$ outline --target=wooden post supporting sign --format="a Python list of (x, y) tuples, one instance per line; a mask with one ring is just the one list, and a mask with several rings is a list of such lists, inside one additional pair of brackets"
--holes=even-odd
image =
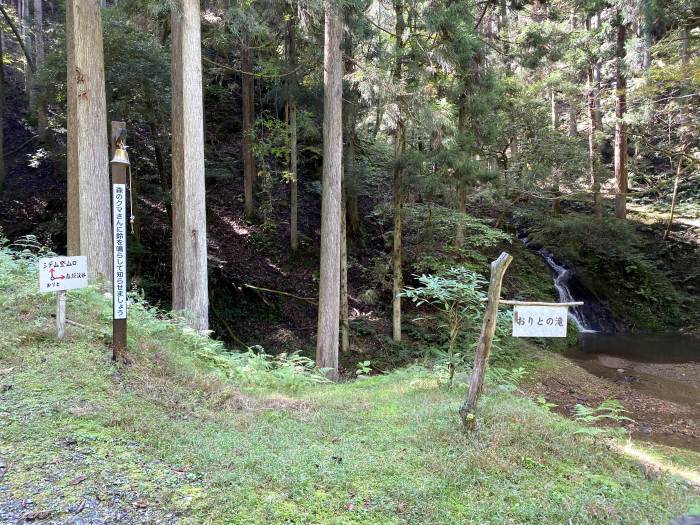
[(480, 338), (477, 349), (467, 398), (459, 411), (461, 421), (465, 430), (471, 430), (475, 425), (475, 411), (477, 402), (482, 389), (487, 362), (491, 349), (492, 341), (495, 331), (503, 277), (513, 258), (508, 253), (504, 252), (491, 264), (491, 273), (487, 301)]
[(39, 277), (39, 292), (56, 292), (56, 329), (57, 337), (60, 341), (65, 338), (66, 309), (66, 291), (76, 289), (88, 287), (87, 260), (85, 256), (74, 256), (70, 257), (58, 256), (57, 257), (45, 258), (40, 259), (38, 263)]
[(111, 122), (111, 141), (113, 156), (111, 163), (112, 185), (113, 252), (113, 360), (118, 360), (126, 348), (127, 342), (127, 229), (127, 176), (130, 165), (126, 148), (126, 126), (124, 122)]
[(65, 335), (66, 311), (66, 290), (62, 290), (57, 293), (56, 322), (57, 339), (62, 340)]

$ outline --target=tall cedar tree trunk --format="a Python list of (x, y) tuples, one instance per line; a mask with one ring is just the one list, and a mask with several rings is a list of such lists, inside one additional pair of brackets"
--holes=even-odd
[(241, 47), (241, 67), (242, 79), (241, 83), (242, 109), (242, 130), (243, 134), (242, 145), (243, 168), (244, 174), (244, 210), (246, 218), (252, 218), (254, 214), (254, 189), (256, 173), (255, 160), (252, 148), (252, 143), (254, 132), (254, 86), (252, 49), (246, 36)]
[[(45, 60), (45, 50), (43, 30), (43, 7), (42, 0), (34, 0), (34, 21), (35, 55), (35, 66), (37, 69), (41, 67)], [(40, 140), (46, 141), (47, 123), (47, 115), (45, 98), (43, 94), (39, 98), (36, 109), (37, 115), (37, 130)]]
[[(406, 142), (402, 95), (399, 95), (397, 101), (398, 111), (396, 125), (394, 151), (393, 186), (393, 239), (392, 268), (393, 274), (392, 297), (393, 341), (399, 343), (402, 337), (401, 296), (403, 283), (402, 268), (402, 212), (403, 200), (402, 189), (404, 170), (402, 158), (405, 152)], [(395, 28), (396, 48), (396, 59), (393, 74), (393, 83), (400, 89), (402, 74), (403, 51), (404, 45), (403, 35), (405, 28), (403, 0), (395, 0), (393, 4), (396, 16)]]
[(92, 277), (110, 278), (112, 270), (112, 244), (107, 119), (106, 109), (102, 28), (100, 8), (97, 0), (67, 0), (66, 5), (67, 89), (67, 133), (68, 205), (68, 254), (73, 255), (84, 255)]
[(343, 27), (340, 10), (330, 0), (325, 2), (324, 71), (323, 165), (322, 188), (321, 237), (319, 303), (316, 360), (317, 366), (328, 369), (328, 376), (333, 379), (338, 377), (338, 364), (340, 257), (340, 221), (342, 165), (342, 86), (343, 66), (341, 50)]
[(204, 139), (201, 55), (200, 13), (198, 0), (179, 0), (172, 12), (172, 201), (173, 222), (172, 267), (173, 310), (185, 312), (190, 326), (197, 330), (208, 330), (208, 303), (207, 243), (205, 198)]
[(627, 157), (627, 144), (626, 125), (623, 120), (626, 112), (626, 79), (624, 69), (626, 25), (621, 21), (617, 27), (616, 72), (616, 79), (615, 94), (616, 98), (615, 117), (614, 171), (615, 177), (615, 216), (623, 220), (626, 216), (626, 202), (628, 187), (628, 179), (626, 163)]
[(4, 189), (6, 174), (4, 152), (4, 120), (5, 98), (4, 60), (4, 32), (0, 30), (0, 194)]
[(287, 107), (288, 123), (290, 131), (289, 160), (289, 171), (291, 175), (290, 188), (290, 246), (292, 251), (298, 250), (298, 174), (297, 115), (297, 108), (295, 94), (297, 88), (295, 71), (297, 62), (296, 51), (296, 47), (294, 26), (295, 22), (294, 18), (290, 16), (287, 22), (287, 57), (291, 74), (287, 80), (289, 84)]

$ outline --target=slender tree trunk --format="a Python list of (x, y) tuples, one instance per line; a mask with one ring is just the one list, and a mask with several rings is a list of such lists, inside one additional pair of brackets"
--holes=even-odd
[(345, 354), (349, 349), (349, 338), (350, 328), (349, 324), (348, 275), (348, 260), (347, 237), (347, 193), (345, 183), (345, 173), (342, 178), (344, 178), (341, 197), (341, 201), (340, 224), (341, 228), (340, 239), (340, 324), (341, 346), (340, 351)]
[[(42, 67), (45, 60), (44, 31), (43, 24), (43, 5), (42, 0), (34, 0), (34, 28), (35, 50), (35, 65), (37, 69)], [(43, 92), (38, 98), (36, 110), (37, 114), (37, 131), (41, 141), (46, 141), (47, 123), (46, 100)]]
[[(31, 39), (29, 36), (28, 28), (30, 23), (29, 0), (18, 0), (18, 13), (20, 33), (21, 40), (26, 44), (28, 49), (31, 50)], [(32, 82), (32, 70), (30, 64), (30, 60), (27, 60), (24, 66), (24, 70), (25, 90), (27, 94), (29, 108), (33, 108), (33, 99), (31, 86)]]
[(689, 62), (689, 37), (688, 26), (684, 25), (681, 30), (681, 50), (680, 48), (681, 56), (681, 61), (683, 66), (687, 66)]
[(179, 0), (172, 12), (172, 68), (171, 72), (172, 94), (172, 200), (173, 222), (172, 267), (173, 311), (185, 312), (188, 323), (196, 330), (208, 330), (208, 286), (204, 151), (204, 131), (202, 85), (200, 17), (199, 0)]
[(242, 78), (241, 85), (242, 107), (242, 130), (243, 134), (242, 145), (242, 150), (244, 177), (244, 210), (246, 218), (252, 218), (254, 214), (254, 189), (256, 173), (255, 160), (252, 148), (252, 142), (254, 134), (254, 86), (252, 50), (246, 37), (241, 48), (241, 66)]
[(334, 379), (338, 377), (338, 349), (340, 293), (340, 228), (342, 161), (342, 87), (343, 65), (341, 49), (343, 27), (340, 9), (331, 0), (325, 2), (324, 69), (324, 101), (321, 237), (319, 303), (316, 360), (317, 366), (328, 369), (328, 376)]
[(676, 205), (677, 201), (677, 196), (680, 182), (680, 178), (682, 171), (683, 158), (681, 157), (678, 163), (677, 170), (674, 182), (674, 186), (673, 190), (671, 207), (669, 220), (665, 231), (663, 236), (663, 240), (667, 240), (669, 236), (671, 231), (674, 218)]
[[(552, 201), (552, 212), (557, 215), (560, 211), (560, 200), (558, 196), (560, 193), (560, 176), (561, 172), (560, 168), (556, 166), (552, 166), (551, 170), (552, 180), (552, 189), (556, 197)], [(559, 125), (559, 116), (556, 98), (556, 91), (552, 88), (550, 92), (551, 125), (554, 132), (558, 131)]]
[[(393, 171), (393, 236), (392, 269), (393, 276), (392, 289), (392, 309), (393, 341), (397, 343), (401, 341), (402, 335), (401, 295), (403, 286), (402, 263), (402, 216), (403, 198), (402, 191), (404, 170), (401, 159), (405, 152), (406, 143), (402, 96), (400, 94), (397, 102), (398, 110), (394, 149), (395, 161)], [(396, 86), (400, 85), (402, 78), (402, 65), (403, 59), (402, 55), (404, 46), (403, 35), (405, 28), (403, 0), (394, 0), (394, 8), (396, 16), (395, 28), (396, 48), (397, 55), (393, 75), (393, 80)]]
[[(602, 204), (600, 191), (601, 187), (600, 180), (600, 160), (598, 142), (598, 133), (601, 128), (601, 118), (598, 99), (598, 95), (600, 91), (600, 68), (598, 60), (596, 56), (594, 63), (589, 68), (587, 74), (587, 91), (586, 95), (587, 101), (588, 125), (589, 161), (589, 174), (591, 187), (591, 191), (593, 195), (593, 210), (596, 217), (602, 217)], [(593, 26), (591, 18), (586, 20), (586, 29), (590, 32)], [(597, 18), (599, 25), (599, 14)]]
[(102, 26), (99, 5), (96, 0), (67, 0), (66, 5), (67, 89), (67, 127), (68, 131), (67, 150), (68, 184), (68, 254), (73, 255), (86, 255), (87, 266), (93, 277), (109, 279), (112, 271), (112, 245), (107, 121), (105, 89)]
[(577, 120), (577, 114), (576, 103), (572, 100), (569, 104), (569, 120), (568, 137), (575, 137), (578, 135)]
[[(461, 181), (458, 181), (457, 186), (457, 210), (459, 219), (462, 219), (466, 215), (467, 191), (465, 183)], [(465, 231), (464, 224), (461, 220), (457, 223), (455, 235), (455, 246), (459, 248), (463, 248), (465, 237)]]
[(0, 30), (0, 193), (4, 190), (6, 175), (4, 147), (4, 121), (5, 99), (5, 88), (4, 65), (4, 32)]
[(171, 195), (171, 189), (166, 170), (164, 157), (161, 145), (159, 140), (160, 136), (156, 123), (152, 121), (149, 124), (154, 146), (154, 154), (161, 188), (166, 198), (165, 206), (169, 224), (172, 228), (173, 223)]
[(506, 76), (509, 76), (511, 72), (510, 49), (509, 41), (510, 35), (510, 27), (508, 13), (507, 0), (499, 0), (499, 10), (500, 32), (503, 40), (502, 47), (503, 61), (506, 68)]
[(550, 91), (550, 97), (551, 119), (551, 123), (553, 130), (557, 130), (559, 126), (559, 115), (557, 106), (556, 95), (556, 91), (552, 88)]
[(628, 188), (628, 182), (626, 162), (627, 158), (627, 142), (626, 125), (623, 119), (626, 111), (626, 79), (624, 69), (626, 26), (621, 22), (617, 28), (616, 84), (615, 135), (614, 163), (615, 181), (615, 214), (617, 218), (622, 219), (626, 218), (626, 203)]
[(287, 49), (289, 65), (292, 73), (288, 81), (291, 86), (288, 96), (288, 124), (290, 129), (289, 164), (289, 171), (291, 175), (290, 188), (290, 246), (292, 251), (298, 250), (298, 170), (297, 166), (298, 162), (297, 127), (297, 109), (295, 95), (296, 87), (296, 75), (294, 72), (296, 68), (296, 47), (294, 25), (294, 20), (291, 16), (287, 23)]

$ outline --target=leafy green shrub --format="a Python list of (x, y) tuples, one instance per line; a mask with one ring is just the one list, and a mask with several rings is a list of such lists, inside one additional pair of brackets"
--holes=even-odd
[(442, 357), (446, 359), (449, 372), (449, 384), (453, 381), (455, 369), (463, 363), (464, 354), (455, 352), (458, 338), (464, 330), (475, 326), (479, 323), (481, 306), (486, 294), (480, 289), (487, 283), (482, 276), (464, 267), (456, 267), (436, 275), (421, 275), (416, 277), (421, 287), (406, 287), (401, 295), (411, 299), (417, 307), (429, 305), (437, 316), (442, 326), (447, 329), (448, 339), (448, 350)]

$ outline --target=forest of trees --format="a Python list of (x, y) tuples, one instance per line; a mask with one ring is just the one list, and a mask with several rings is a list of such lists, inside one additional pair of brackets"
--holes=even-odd
[[(402, 303), (405, 277), (417, 266), (415, 252), (408, 267), (406, 224), (426, 215), (436, 230), (422, 233), (445, 258), (464, 258), (469, 248), (467, 207), (487, 203), (504, 214), (523, 199), (547, 202), (555, 216), (568, 199), (594, 217), (612, 216), (625, 221), (631, 198), (641, 197), (670, 203), (667, 234), (671, 231), (674, 212), (684, 198), (696, 199), (700, 158), (700, 6), (692, 0), (500, 0), (260, 2), (121, 0), (99, 4), (97, 0), (18, 1), (2, 4), (4, 59), (0, 85), (20, 79), (25, 83), (28, 122), (58, 178), (67, 177), (67, 253), (86, 255), (93, 275), (109, 278), (111, 263), (108, 120), (126, 120), (132, 157), (141, 167), (131, 193), (166, 212), (171, 240), (171, 304), (197, 331), (209, 329), (209, 312), (207, 223), (218, 219), (207, 211), (205, 184), (210, 177), (225, 180), (243, 200), (246, 219), (284, 232), (293, 253), (314, 233), (303, 229), (305, 180), (321, 182), (318, 291), (317, 365), (337, 373), (339, 348), (348, 348), (348, 261), (358, 246), (368, 213), (380, 216), (386, 225), (384, 273), (389, 279), (393, 341), (402, 341)], [(361, 209), (359, 201), (379, 188), (391, 190), (374, 210)], [(140, 228), (146, 228), (137, 215), (133, 244), (141, 247)], [(273, 209), (285, 208), (288, 220), (276, 224)], [(9, 113), (7, 98), (0, 93), (0, 115)], [(0, 192), (5, 178), (4, 155), (0, 155)]]

